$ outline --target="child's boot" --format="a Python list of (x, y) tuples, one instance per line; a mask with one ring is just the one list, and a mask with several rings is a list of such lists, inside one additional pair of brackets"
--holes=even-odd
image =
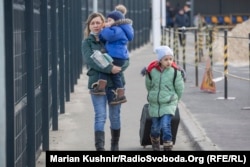
[(106, 95), (105, 89), (107, 84), (107, 81), (105, 80), (99, 79), (101, 80), (99, 80), (96, 82), (92, 84), (92, 88), (93, 88), (90, 93), (96, 95)]
[(172, 151), (173, 146), (173, 142), (171, 141), (164, 141), (163, 144), (163, 150), (166, 151)]
[(152, 147), (153, 151), (160, 151), (160, 137), (155, 138), (155, 137), (150, 136), (151, 142), (152, 143)]
[(125, 89), (123, 88), (117, 88), (115, 92), (114, 90), (113, 92), (115, 95), (115, 99), (114, 97), (113, 101), (110, 102), (111, 105), (114, 105), (127, 102), (127, 100), (124, 94), (125, 94)]

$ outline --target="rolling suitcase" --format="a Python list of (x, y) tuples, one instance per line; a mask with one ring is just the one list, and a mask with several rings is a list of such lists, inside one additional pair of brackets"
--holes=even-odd
[[(145, 146), (150, 145), (151, 145), (150, 134), (151, 127), (152, 123), (151, 117), (149, 115), (148, 104), (145, 104), (143, 107), (140, 122), (140, 131), (139, 129), (140, 142), (141, 146), (147, 147)], [(175, 144), (176, 138), (177, 133), (180, 120), (180, 116), (179, 111), (178, 105), (176, 111), (175, 116), (172, 117), (171, 126), (172, 134), (173, 144)], [(160, 138), (160, 142), (161, 146), (163, 144), (162, 139), (162, 134)]]

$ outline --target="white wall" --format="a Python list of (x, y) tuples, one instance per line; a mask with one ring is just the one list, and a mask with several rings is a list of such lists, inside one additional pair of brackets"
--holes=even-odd
[(5, 56), (4, 29), (4, 0), (0, 0), (0, 165), (1, 167), (5, 167), (6, 165), (6, 111), (5, 92)]

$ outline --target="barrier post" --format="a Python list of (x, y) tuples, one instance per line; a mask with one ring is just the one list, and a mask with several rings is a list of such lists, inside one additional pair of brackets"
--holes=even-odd
[(210, 31), (208, 30), (210, 30), (207, 25), (205, 30), (206, 34), (206, 50), (209, 46), (210, 40)]
[(171, 28), (169, 26), (169, 28), (168, 31), (169, 29), (168, 34), (168, 44), (171, 49)]
[(198, 50), (197, 35), (197, 30), (196, 28), (194, 33), (195, 35), (194, 40), (195, 38), (195, 75), (196, 81), (195, 84), (196, 82), (196, 87), (198, 87)]
[(177, 64), (179, 64), (179, 52), (178, 45), (179, 45), (178, 42), (179, 44), (178, 39), (178, 34), (179, 36), (178, 32), (178, 28), (176, 28), (175, 31), (175, 46), (176, 52)]
[(212, 30), (209, 30), (209, 54), (211, 66), (212, 69), (213, 65), (213, 60), (212, 47), (213, 40), (212, 37)]
[(162, 26), (161, 31), (161, 45), (163, 45), (163, 40), (164, 32), (164, 28)]
[(203, 57), (203, 43), (202, 45), (203, 40), (203, 36), (202, 31), (200, 26), (199, 28), (198, 35), (199, 39), (198, 43), (199, 41), (199, 60), (201, 63), (201, 57)]
[(166, 33), (166, 28), (163, 28), (163, 45), (166, 45), (166, 37), (167, 31)]
[(227, 78), (228, 72), (228, 59), (227, 48), (228, 50), (227, 41), (227, 32), (225, 29), (224, 34), (224, 98), (227, 99), (228, 97), (228, 91), (227, 93), (228, 89), (228, 82)]
[(173, 28), (173, 47), (174, 57), (176, 61), (177, 64), (178, 62), (177, 63), (176, 53), (176, 43), (175, 45), (176, 41), (175, 28)]
[(228, 72), (228, 54), (227, 50), (228, 52), (227, 48), (228, 50), (227, 39), (227, 30), (224, 30), (224, 97), (220, 97), (216, 99), (227, 99), (232, 100), (236, 98), (232, 97), (228, 97), (228, 76), (227, 78)]
[(185, 33), (185, 29), (182, 29), (182, 47), (183, 51), (182, 49), (183, 53), (183, 56), (182, 54), (183, 58), (183, 68), (186, 72), (186, 68), (185, 59), (186, 59), (185, 54), (185, 48), (186, 42)]

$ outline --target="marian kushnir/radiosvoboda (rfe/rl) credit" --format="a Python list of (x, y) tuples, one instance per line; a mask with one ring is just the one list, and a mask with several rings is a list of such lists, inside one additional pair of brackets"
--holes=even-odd
[(230, 163), (239, 166), (248, 164), (247, 161), (247, 156), (246, 152), (229, 152), (219, 151), (215, 152), (211, 151), (199, 151), (191, 152), (193, 151), (188, 152), (174, 151), (166, 153), (160, 152), (150, 152), (150, 154), (147, 152), (129, 152), (125, 151), (113, 152), (104, 152), (98, 153), (100, 152), (80, 151), (50, 151), (46, 153), (46, 166), (50, 166), (58, 164), (62, 165), (63, 164), (70, 164), (74, 167), (74, 164), (97, 163), (103, 162), (108, 163), (123, 163), (134, 162), (143, 163), (154, 162), (177, 163), (175, 164), (182, 163), (190, 163), (193, 165), (198, 164), (196, 165), (206, 164), (213, 165), (217, 165), (226, 163), (226, 164)]

